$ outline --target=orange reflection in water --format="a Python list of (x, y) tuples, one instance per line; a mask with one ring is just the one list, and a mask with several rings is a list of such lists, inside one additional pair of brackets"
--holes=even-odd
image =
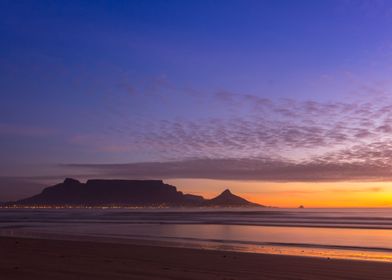
[[(206, 249), (236, 251), (259, 253), (305, 256), (328, 258), (351, 259), (388, 262), (392, 262), (392, 230), (319, 228), (289, 227), (240, 226), (223, 225), (175, 225), (174, 235), (164, 231), (160, 233), (167, 236), (184, 236), (182, 247), (188, 247), (194, 244)], [(247, 240), (243, 243), (241, 240)]]

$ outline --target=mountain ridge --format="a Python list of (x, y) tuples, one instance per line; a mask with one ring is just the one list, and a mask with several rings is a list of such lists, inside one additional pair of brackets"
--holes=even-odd
[(250, 202), (240, 197), (233, 194), (227, 189), (217, 196), (211, 199), (206, 199), (201, 196), (183, 193), (174, 186), (165, 183), (161, 180), (129, 180), (107, 179), (92, 179), (88, 180), (84, 183), (72, 178), (65, 178), (64, 182), (43, 189), (41, 193), (27, 198), (4, 204), (7, 206), (22, 207), (37, 206), (52, 206), (59, 207), (63, 206), (98, 207), (109, 206), (116, 207), (265, 207), (265, 206)]
[(213, 204), (211, 205), (217, 204), (223, 206), (235, 206), (237, 205), (241, 207), (243, 205), (249, 204), (249, 206), (254, 205), (254, 206), (258, 206), (258, 204), (250, 202), (243, 198), (239, 196), (232, 194), (230, 190), (229, 189), (225, 189), (221, 194), (207, 201), (207, 204)]

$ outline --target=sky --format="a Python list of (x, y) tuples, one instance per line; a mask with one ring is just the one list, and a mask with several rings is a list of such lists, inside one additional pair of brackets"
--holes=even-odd
[(162, 179), (183, 191), (211, 197), (228, 187), (234, 192), (256, 202), (279, 207), (392, 207), (392, 41), (392, 5), (390, 1), (365, 0), (285, 1), (233, 1), (227, 0), (167, 1), (14, 1), (0, 0), (0, 201), (14, 200), (37, 193), (44, 187), (70, 177), (86, 180), (91, 178)]

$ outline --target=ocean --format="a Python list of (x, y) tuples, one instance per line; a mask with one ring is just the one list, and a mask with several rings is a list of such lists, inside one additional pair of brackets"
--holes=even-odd
[(392, 209), (363, 209), (282, 209), (274, 208), (236, 209), (232, 208), (224, 209), (189, 209), (112, 209), (30, 209), (2, 208), (0, 212), (0, 235), (5, 236), (82, 240), (98, 240), (110, 242), (139, 243), (220, 250), (227, 250), (260, 253), (312, 256), (330, 258), (356, 259), (392, 262)]

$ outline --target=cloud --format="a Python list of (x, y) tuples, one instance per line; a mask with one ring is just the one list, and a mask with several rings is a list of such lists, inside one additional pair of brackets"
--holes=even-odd
[[(121, 165), (77, 165), (82, 169), (90, 169), (97, 174), (122, 177), (197, 178), (286, 181), (390, 180), (392, 167), (392, 99), (385, 95), (352, 100), (328, 101), (281, 99), (273, 99), (250, 94), (239, 94), (228, 91), (219, 91), (203, 97), (206, 102), (197, 105), (201, 107), (176, 108), (183, 103), (177, 102), (175, 95), (168, 95), (167, 103), (174, 102), (167, 108), (162, 102), (160, 110), (173, 109), (176, 113), (161, 114), (144, 116), (144, 111), (132, 118), (127, 118), (126, 112), (119, 108), (113, 113), (111, 125), (103, 127), (101, 132), (76, 134), (69, 140), (76, 145), (82, 145), (99, 153), (109, 153), (121, 156), (122, 161), (129, 158), (129, 164)], [(172, 90), (181, 91), (180, 87)], [(191, 109), (193, 116), (188, 116)]]
[(392, 179), (392, 169), (388, 166), (376, 163), (356, 162), (335, 162), (321, 161), (317, 160), (298, 163), (287, 161), (280, 161), (264, 158), (266, 159), (198, 159), (168, 162), (154, 162), (123, 164), (71, 164), (66, 166), (98, 174), (103, 177), (124, 178), (158, 178), (162, 179), (183, 178), (201, 178), (231, 180), (249, 180), (287, 182), (318, 182), (358, 180), (363, 181), (383, 181)]

